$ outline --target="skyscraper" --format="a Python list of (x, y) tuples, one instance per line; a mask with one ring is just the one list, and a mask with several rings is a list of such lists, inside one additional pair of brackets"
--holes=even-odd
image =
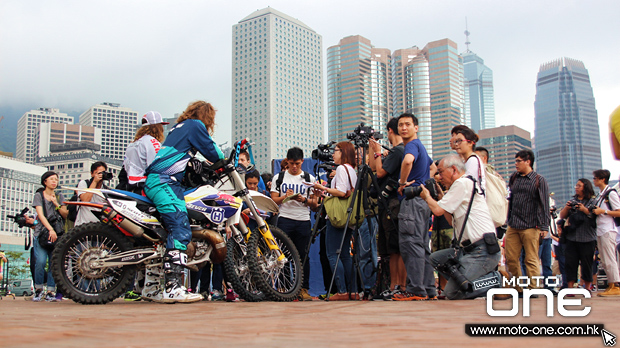
[(493, 88), (493, 75), (492, 70), (485, 65), (483, 59), (469, 49), (469, 31), (466, 30), (467, 39), (466, 44), (467, 50), (462, 54), (464, 73), (464, 88), (465, 102), (464, 115), (465, 121), (476, 133), (480, 130), (495, 127), (494, 93)]
[(120, 104), (104, 102), (93, 106), (79, 116), (79, 123), (85, 126), (89, 126), (101, 129), (101, 155), (113, 159), (122, 161), (127, 147), (134, 138), (137, 126), (141, 120), (137, 112), (125, 107), (121, 107)]
[(392, 115), (397, 116), (404, 112), (413, 113), (418, 118), (419, 126), (418, 137), (424, 145), (432, 158), (440, 159), (452, 151), (449, 145), (450, 131), (454, 126), (464, 123), (463, 110), (464, 106), (463, 77), (463, 70), (462, 57), (458, 54), (456, 43), (448, 39), (444, 39), (428, 43), (422, 50), (415, 47), (395, 51), (392, 58), (393, 81), (393, 106)]
[(512, 125), (510, 126), (503, 126), (492, 128), (483, 129), (478, 132), (480, 139), (476, 146), (485, 147), (489, 153), (488, 163), (492, 164), (497, 172), (506, 180), (515, 172), (515, 154), (519, 151), (525, 149), (531, 149), (532, 145), (530, 133), (516, 126)]
[(537, 77), (535, 108), (535, 146), (537, 171), (547, 179), (551, 191), (555, 193), (556, 201), (561, 204), (567, 201), (574, 193), (573, 187), (579, 178), (591, 178), (593, 170), (602, 168), (597, 110), (588, 73), (582, 61), (568, 58), (561, 58), (541, 65)]
[(417, 117), (419, 128), (418, 137), (425, 146), (429, 155), (433, 157), (433, 146), (432, 142), (433, 130), (431, 118), (431, 107), (429, 62), (422, 51), (415, 46), (411, 48), (396, 50), (393, 55), (392, 60), (392, 66), (393, 82), (392, 87), (393, 103), (392, 116), (397, 117), (403, 113), (412, 113)]
[(73, 124), (74, 121), (72, 116), (59, 112), (59, 109), (49, 108), (39, 108), (39, 109), (26, 112), (18, 121), (17, 134), (16, 153), (15, 157), (27, 163), (34, 164), (38, 150), (35, 146), (35, 137), (39, 124), (46, 123), (60, 123)]
[(346, 135), (351, 132), (362, 122), (380, 132), (385, 132), (387, 121), (391, 111), (391, 54), (390, 49), (374, 48), (369, 40), (361, 36), (350, 36), (340, 40), (339, 44), (328, 48), (327, 53), (328, 116), (328, 139), (336, 141), (347, 140)]
[(464, 110), (463, 71), (462, 59), (457, 51), (457, 44), (449, 39), (442, 39), (427, 44), (422, 51), (428, 61), (429, 67), (430, 100), (432, 133), (432, 157), (439, 160), (452, 152), (449, 143), (451, 129), (455, 126), (464, 123)]
[(270, 161), (277, 158), (283, 158), (290, 147), (297, 146), (303, 149), (306, 156), (323, 140), (322, 38), (312, 29), (300, 21), (269, 7), (250, 14), (233, 27), (232, 34), (233, 51), (232, 66), (232, 137), (234, 141), (247, 137), (254, 143), (253, 154), (259, 171), (271, 170)]

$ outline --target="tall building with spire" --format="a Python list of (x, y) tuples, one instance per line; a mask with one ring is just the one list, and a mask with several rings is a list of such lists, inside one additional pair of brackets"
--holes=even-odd
[(380, 132), (385, 133), (386, 125), (391, 112), (391, 53), (389, 49), (375, 48), (368, 39), (358, 35), (344, 38), (340, 40), (339, 44), (328, 48), (327, 53), (328, 116), (328, 139), (336, 141), (347, 140), (347, 134), (352, 132), (362, 122)]
[(566, 202), (574, 193), (573, 187), (579, 178), (590, 178), (594, 170), (602, 168), (598, 117), (588, 71), (582, 61), (569, 58), (560, 58), (541, 65), (537, 76), (535, 106), (535, 133), (534, 144), (536, 156), (537, 172), (546, 178), (557, 202)]
[(495, 127), (494, 91), (493, 88), (493, 71), (485, 65), (483, 59), (469, 49), (470, 42), (469, 37), (470, 32), (466, 29), (466, 51), (461, 55), (463, 59), (464, 77), (464, 88), (465, 104), (464, 113), (465, 123), (471, 127), (476, 133), (480, 130)]
[(323, 90), (322, 67), (322, 37), (306, 24), (283, 13), (268, 7), (250, 14), (232, 27), (232, 55), (232, 139), (237, 140), (248, 137), (254, 143), (253, 152), (254, 158), (259, 171), (271, 171), (270, 164), (271, 159), (284, 158), (288, 149), (294, 146), (302, 148), (305, 155), (309, 157), (311, 150), (323, 141)]

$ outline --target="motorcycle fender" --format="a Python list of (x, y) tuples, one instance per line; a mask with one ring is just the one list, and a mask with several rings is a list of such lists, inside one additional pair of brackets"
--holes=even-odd
[(250, 195), (256, 206), (259, 210), (272, 213), (278, 213), (279, 209), (278, 205), (269, 197), (257, 191), (249, 190)]

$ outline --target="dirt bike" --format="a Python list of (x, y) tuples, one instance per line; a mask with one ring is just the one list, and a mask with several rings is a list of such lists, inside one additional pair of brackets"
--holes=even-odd
[[(258, 214), (259, 210), (277, 213), (278, 207), (269, 197), (247, 189), (232, 161), (250, 144), (245, 139), (237, 143), (229, 159), (206, 165), (196, 160), (190, 161), (186, 178), (188, 183), (200, 184), (184, 193), (192, 231), (192, 240), (187, 249), (188, 258), (187, 267), (197, 270), (208, 262), (219, 263), (224, 262), (225, 277), (238, 294), (247, 301), (257, 301), (267, 298), (275, 300), (288, 300), (291, 292), (296, 294), (300, 291), (302, 274), (299, 255), (288, 237), (274, 227), (270, 228)], [(60, 292), (77, 302), (87, 304), (103, 304), (118, 298), (134, 281), (137, 268), (144, 272), (147, 286), (161, 286), (162, 264), (167, 234), (161, 223), (156, 209), (148, 198), (131, 192), (111, 189), (80, 189), (79, 192), (89, 192), (104, 199), (104, 203), (84, 202), (64, 202), (70, 204), (100, 209), (98, 215), (100, 222), (77, 226), (59, 239), (52, 255), (52, 272)], [(283, 250), (276, 247), (265, 251), (264, 255), (275, 255), (277, 263), (266, 265), (256, 259), (260, 252), (250, 250), (247, 243), (251, 235), (245, 224), (248, 220), (241, 214), (242, 202), (246, 204), (257, 220), (260, 233), (269, 245), (283, 244)], [(264, 279), (270, 279), (282, 269), (292, 270), (294, 282), (289, 284), (289, 290), (266, 288)], [(259, 269), (258, 264), (264, 275), (253, 275), (251, 269)], [(226, 242), (226, 229), (232, 234)], [(230, 194), (215, 187), (232, 190)]]

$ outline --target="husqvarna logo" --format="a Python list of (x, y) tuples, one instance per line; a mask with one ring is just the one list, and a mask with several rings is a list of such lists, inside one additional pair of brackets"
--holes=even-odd
[(222, 222), (224, 219), (224, 212), (220, 210), (216, 210), (214, 209), (211, 213), (211, 218), (212, 222), (217, 224)]

